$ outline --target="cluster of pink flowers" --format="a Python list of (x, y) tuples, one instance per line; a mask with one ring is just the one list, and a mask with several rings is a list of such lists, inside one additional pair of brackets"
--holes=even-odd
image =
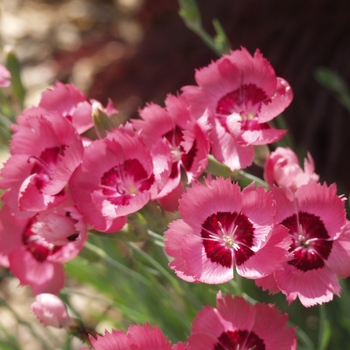
[(233, 278), (235, 266), (238, 275), (255, 280), (256, 284), (273, 293), (281, 291), (290, 303), (298, 297), (302, 304), (307, 307), (332, 300), (334, 294), (340, 295), (339, 277), (344, 278), (350, 276), (350, 226), (346, 216), (343, 198), (336, 196), (336, 185), (326, 186), (313, 181), (301, 186), (294, 193), (290, 189), (275, 187), (266, 192), (262, 186), (255, 187), (251, 185), (240, 191), (239, 186), (227, 179), (217, 178), (216, 180), (208, 179), (205, 185), (196, 182), (181, 198), (179, 208), (182, 219), (172, 222), (165, 235), (167, 239), (165, 251), (174, 259), (169, 265), (181, 279), (191, 282), (201, 282), (215, 284), (226, 282)]
[[(181, 180), (182, 168), (186, 174), (189, 182), (204, 172), (208, 161), (209, 143), (205, 121), (194, 119), (185, 98), (168, 95), (165, 109), (155, 105), (149, 105), (139, 114), (144, 118), (109, 130), (104, 137), (89, 138), (83, 133), (94, 127), (94, 118), (107, 118), (117, 113), (110, 101), (105, 109), (98, 101), (88, 101), (82, 92), (70, 85), (56, 83), (52, 88), (44, 93), (38, 106), (24, 110), (12, 127), (13, 133), (10, 146), (11, 156), (1, 171), (0, 188), (5, 190), (2, 196), (4, 206), (0, 213), (1, 222), (0, 233), (0, 264), (11, 269), (22, 285), (30, 285), (35, 293), (57, 293), (64, 287), (64, 272), (62, 264), (76, 256), (83, 246), (90, 228), (103, 232), (117, 232), (126, 224), (128, 215), (137, 212), (151, 200), (158, 200), (168, 210), (177, 210), (177, 201), (183, 191)], [(154, 132), (155, 122), (158, 132)]]
[[(203, 310), (198, 313), (193, 322), (191, 332), (187, 342), (182, 342), (172, 345), (167, 338), (158, 327), (147, 325), (133, 325), (129, 327), (127, 332), (120, 330), (105, 331), (104, 335), (89, 336), (90, 341), (95, 350), (193, 350), (222, 350), (235, 349), (246, 350), (250, 349), (265, 350), (296, 350), (295, 327), (287, 327), (288, 315), (281, 314), (273, 305), (260, 303), (252, 305), (241, 297), (233, 297), (229, 295), (223, 296), (219, 291), (216, 298), (216, 308), (206, 305)], [(36, 296), (36, 300), (32, 305), (32, 311), (43, 325), (74, 330), (74, 322), (68, 315), (66, 307), (62, 301), (54, 295), (46, 294)]]
[(267, 123), (280, 114), (291, 103), (293, 96), (291, 88), (284, 79), (277, 77), (272, 67), (257, 49), (253, 57), (247, 50), (243, 49), (232, 51), (230, 55), (225, 55), (216, 62), (212, 62), (209, 66), (196, 71), (195, 78), (199, 86), (187, 86), (183, 88), (183, 94), (191, 105), (193, 112), (197, 118), (204, 113), (208, 114), (208, 119), (211, 126), (210, 135), (213, 156), (219, 161), (227, 165), (231, 170), (242, 169), (252, 164), (254, 157), (254, 146), (269, 144), (277, 141), (285, 135), (286, 130), (277, 130)]
[[(329, 301), (341, 292), (338, 278), (350, 276), (350, 226), (345, 213), (344, 198), (338, 196), (336, 186), (320, 184), (310, 154), (301, 169), (294, 151), (278, 147), (266, 161), (264, 176), (268, 189), (252, 184), (241, 190), (238, 184), (221, 177), (200, 177), (207, 167), (209, 154), (233, 171), (245, 168), (254, 161), (254, 147), (276, 142), (285, 135), (286, 130), (278, 130), (267, 124), (291, 103), (293, 94), (288, 82), (277, 76), (269, 63), (258, 50), (252, 57), (245, 48), (233, 51), (195, 73), (197, 86), (184, 86), (180, 95), (167, 95), (164, 108), (152, 103), (139, 111), (140, 118), (88, 138), (86, 131), (95, 127), (94, 118), (108, 118), (117, 113), (110, 101), (105, 108), (96, 100), (87, 100), (83, 93), (72, 86), (58, 83), (44, 93), (38, 106), (24, 110), (14, 126), (10, 147), (11, 156), (1, 171), (0, 188), (4, 189), (2, 200), (4, 204), (0, 212), (0, 264), (11, 269), (22, 285), (31, 285), (34, 294), (58, 293), (65, 283), (63, 263), (75, 257), (83, 247), (90, 229), (108, 233), (120, 231), (127, 222), (129, 214), (139, 211), (150, 201), (157, 201), (164, 210), (179, 211), (181, 218), (171, 223), (166, 233), (166, 252), (172, 260), (169, 265), (179, 277), (187, 281), (214, 284), (224, 283), (234, 278), (234, 269), (243, 277), (255, 280), (257, 285), (274, 293), (281, 291), (290, 303), (298, 297), (305, 307)], [(281, 330), (273, 340), (260, 324), (277, 313), (271, 306), (249, 305), (241, 298), (223, 297), (219, 294), (217, 309), (207, 308), (197, 315), (188, 344), (170, 345), (157, 328), (134, 326), (128, 332), (114, 331), (91, 341), (97, 350), (102, 349), (147, 348), (139, 339), (153, 339), (151, 349), (204, 349), (202, 339), (206, 339), (207, 349), (255, 348), (260, 349), (292, 349), (291, 341), (283, 343)], [(236, 319), (236, 308), (248, 317)], [(278, 321), (269, 327), (283, 328)], [(185, 192), (185, 184), (192, 184)]]
[(62, 264), (76, 256), (84, 244), (87, 236), (87, 227), (67, 189), (67, 185), (74, 170), (80, 165), (84, 150), (82, 139), (78, 133), (92, 126), (91, 106), (82, 93), (72, 87), (57, 83), (53, 89), (44, 93), (39, 106), (25, 110), (12, 127), (13, 133), (10, 146), (11, 156), (1, 171), (0, 188), (6, 189), (2, 197), (4, 205), (0, 213), (1, 220), (0, 231), (0, 264), (10, 268), (22, 285), (31, 285), (34, 295), (45, 292), (56, 293), (63, 288), (65, 280)]

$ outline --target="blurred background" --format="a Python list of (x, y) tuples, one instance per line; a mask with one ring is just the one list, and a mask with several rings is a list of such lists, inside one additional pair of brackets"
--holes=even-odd
[[(198, 37), (187, 29), (178, 14), (178, 0), (0, 0), (0, 44), (13, 46), (22, 64), (22, 77), (28, 92), (26, 99), (26, 107), (37, 104), (43, 91), (57, 80), (73, 84), (85, 92), (89, 98), (95, 98), (105, 104), (110, 96), (123, 120), (137, 116), (137, 109), (152, 101), (162, 105), (167, 93), (177, 93), (183, 85), (194, 84), (194, 69), (207, 65), (217, 57)], [(275, 69), (278, 76), (283, 77), (291, 84), (295, 96), (291, 106), (283, 113), (297, 146), (303, 157), (308, 150), (315, 159), (317, 173), (328, 183), (338, 182), (339, 192), (348, 196), (350, 189), (350, 114), (329, 90), (320, 85), (315, 78), (315, 70), (321, 67), (333, 68), (350, 86), (350, 8), (348, 0), (296, 0), (290, 1), (268, 0), (198, 0), (204, 27), (209, 33), (214, 34), (211, 22), (215, 17), (220, 21), (227, 34), (234, 50), (244, 45), (252, 54), (258, 47)], [(20, 289), (14, 295), (9, 285), (1, 283), (2, 297), (7, 301), (16, 300), (17, 305), (22, 304), (25, 313), (30, 314), (25, 296), (28, 290)], [(39, 344), (28, 343), (24, 349), (38, 349)], [(9, 311), (7, 322), (2, 310), (1, 323), (12, 322)], [(14, 321), (12, 326), (25, 328)]]

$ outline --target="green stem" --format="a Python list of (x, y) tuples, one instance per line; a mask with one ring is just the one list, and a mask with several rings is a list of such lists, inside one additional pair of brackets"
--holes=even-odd
[(318, 349), (321, 350), (326, 350), (328, 346), (331, 336), (331, 330), (330, 326), (329, 321), (327, 318), (325, 305), (324, 304), (319, 306), (320, 316), (319, 326), (319, 330), (318, 345), (319, 343)]
[(188, 28), (198, 35), (208, 47), (220, 57), (224, 54), (229, 52), (230, 45), (227, 37), (219, 21), (214, 19), (213, 24), (216, 34), (214, 38), (207, 33), (203, 28), (201, 22), (201, 17), (198, 6), (195, 0), (178, 0), (179, 5), (180, 9), (179, 13), (184, 22)]
[(246, 179), (251, 180), (251, 181), (263, 186), (266, 188), (268, 188), (268, 184), (263, 180), (258, 177), (248, 173), (242, 170), (239, 170), (239, 175)]
[(208, 47), (220, 57), (222, 56), (223, 52), (218, 48), (217, 47), (213, 39), (202, 27), (203, 26), (193, 26), (186, 23), (188, 28), (190, 29), (199, 36)]
[(108, 256), (104, 250), (94, 245), (89, 242), (86, 242), (84, 247), (98, 256), (108, 263), (110, 265), (127, 274), (131, 277), (146, 285), (150, 285), (147, 279), (141, 275), (135, 272), (131, 269), (122, 264)]
[(242, 278), (235, 270), (235, 274), (234, 279), (232, 279), (229, 283), (233, 288), (234, 289), (234, 293), (233, 294), (238, 296), (242, 296), (243, 292), (242, 283)]
[(129, 246), (135, 251), (143, 257), (161, 273), (162, 273), (165, 278), (169, 281), (176, 291), (178, 293), (183, 294), (182, 288), (176, 279), (158, 262), (132, 242), (127, 242), (128, 247)]
[(150, 236), (158, 240), (163, 241), (165, 240), (165, 237), (152, 231), (153, 230), (148, 229), (147, 231), (149, 235)]
[(239, 173), (238, 171), (234, 172), (233, 172), (225, 165), (216, 160), (213, 156), (214, 155), (209, 154), (208, 157), (208, 164), (205, 170), (205, 173), (214, 175), (215, 176), (221, 176), (225, 178), (232, 177), (236, 177)]

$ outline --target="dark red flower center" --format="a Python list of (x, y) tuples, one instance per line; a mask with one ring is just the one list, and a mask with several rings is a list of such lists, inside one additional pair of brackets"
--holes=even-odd
[(226, 94), (218, 101), (216, 111), (217, 115), (225, 117), (234, 113), (238, 114), (244, 119), (253, 119), (256, 115), (260, 108), (262, 103), (269, 100), (265, 92), (254, 84), (244, 84), (237, 89)]
[(108, 171), (104, 173), (101, 179), (101, 186), (103, 194), (108, 197), (108, 200), (115, 205), (128, 205), (130, 201), (137, 193), (149, 190), (154, 181), (154, 174), (148, 175), (142, 164), (136, 159), (130, 159), (112, 168)]
[(289, 264), (293, 265), (300, 270), (305, 271), (321, 268), (323, 267), (332, 249), (333, 242), (330, 237), (321, 219), (316, 215), (304, 212), (300, 212), (283, 220), (281, 223), (289, 229), (289, 233), (293, 236), (293, 242), (289, 250), (291, 254), (291, 259), (289, 260)]
[(181, 144), (183, 140), (183, 130), (177, 125), (175, 128), (165, 133), (162, 137), (166, 139), (172, 154), (172, 169), (171, 173), (170, 178), (177, 178), (179, 170), (178, 163), (180, 162), (186, 172), (190, 170), (193, 163), (194, 158), (197, 153), (197, 145), (195, 140), (193, 145), (187, 154)]
[(207, 257), (212, 261), (228, 268), (233, 266), (233, 258), (237, 265), (241, 265), (253, 255), (255, 254), (251, 249), (254, 243), (254, 229), (252, 224), (244, 214), (240, 213), (241, 214), (226, 212), (218, 212), (208, 217), (202, 225), (201, 235), (203, 239), (203, 244)]
[(214, 350), (265, 350), (265, 346), (264, 341), (253, 332), (249, 332), (245, 330), (237, 330), (233, 331), (227, 331), (222, 333), (218, 339), (220, 341), (215, 345)]
[(35, 178), (35, 182), (37, 189), (42, 190), (50, 182), (54, 174), (55, 168), (60, 158), (64, 156), (64, 153), (67, 146), (63, 145), (58, 147), (53, 147), (45, 149), (40, 155), (39, 157), (34, 156), (28, 157), (28, 162), (34, 163), (31, 174), (36, 174)]
[(52, 243), (48, 243), (45, 239), (38, 235), (34, 231), (34, 226), (37, 222), (36, 216), (29, 221), (22, 235), (22, 241), (26, 248), (38, 262), (43, 262), (51, 255), (55, 253), (60, 250), (63, 246), (56, 246)]

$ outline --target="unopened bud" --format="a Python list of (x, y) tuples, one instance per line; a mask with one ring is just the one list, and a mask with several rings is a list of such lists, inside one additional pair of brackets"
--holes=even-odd
[(39, 321), (41, 323), (46, 326), (51, 326), (57, 328), (68, 328), (74, 325), (73, 321), (69, 315), (68, 315), (66, 306), (61, 299), (56, 296), (52, 294), (47, 293), (43, 293), (36, 296), (36, 301), (31, 304), (31, 309)]
[(115, 127), (113, 121), (107, 113), (101, 103), (94, 101), (92, 104), (92, 115), (97, 135), (100, 139), (105, 137), (106, 135), (106, 131), (112, 131)]

